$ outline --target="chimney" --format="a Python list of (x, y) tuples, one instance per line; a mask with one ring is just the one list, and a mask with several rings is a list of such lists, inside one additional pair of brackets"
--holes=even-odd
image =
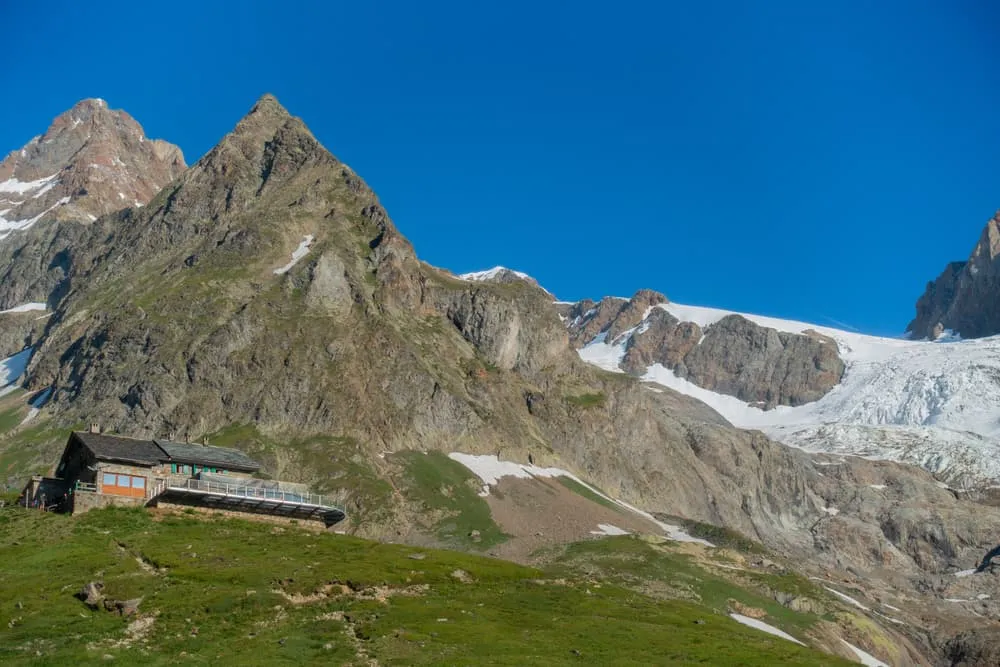
[(91, 422), (89, 429), (89, 432), (93, 434), (100, 434), (101, 431), (99, 422)]

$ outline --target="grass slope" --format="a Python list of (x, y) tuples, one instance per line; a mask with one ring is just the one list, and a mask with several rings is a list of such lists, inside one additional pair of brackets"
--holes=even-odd
[(790, 572), (784, 574), (749, 572), (740, 572), (744, 585), (739, 585), (731, 578), (715, 575), (696, 562), (687, 554), (675, 552), (666, 545), (659, 547), (632, 536), (622, 536), (571, 544), (550, 568), (557, 573), (589, 575), (658, 597), (692, 599), (720, 614), (730, 611), (731, 601), (767, 612), (766, 621), (805, 641), (805, 632), (821, 619), (813, 614), (797, 612), (781, 605), (764, 591), (775, 590), (820, 600), (828, 597), (800, 575)]
[[(411, 451), (395, 454), (396, 458), (403, 461), (408, 483), (402, 492), (410, 500), (421, 504), (424, 514), (437, 517), (433, 529), (439, 539), (449, 546), (465, 549), (484, 550), (505, 541), (507, 537), (493, 520), (489, 506), (477, 493), (483, 484), (469, 469), (438, 451), (419, 452)], [(478, 531), (478, 540), (472, 537), (474, 531)]]
[[(829, 665), (850, 664), (745, 627), (703, 606), (680, 601), (662, 601), (616, 585), (569, 577), (564, 581), (550, 579), (552, 573), (465, 554), (376, 543), (334, 534), (318, 534), (237, 520), (151, 514), (145, 510), (108, 509), (73, 518), (8, 507), (0, 511), (0, 625), (4, 630), (0, 659), (3, 664), (61, 665), (118, 662), (145, 664), (356, 664), (407, 665), (699, 664), (704, 665)], [(143, 596), (138, 619), (89, 609), (73, 595), (83, 584), (103, 580), (107, 596), (118, 600)]]

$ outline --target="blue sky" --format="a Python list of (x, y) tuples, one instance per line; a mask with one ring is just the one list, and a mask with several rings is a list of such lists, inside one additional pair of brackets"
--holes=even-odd
[(995, 38), (1000, 12), (991, 1), (769, 2), (314, 2), (188, 2), (0, 2), (7, 58), (0, 72), (0, 152), (17, 149), (79, 98), (102, 97), (133, 114), (151, 135), (178, 143), (192, 163), (226, 133), (263, 92), (273, 92), (333, 152), (367, 179), (424, 260), (460, 272), (501, 264), (529, 272), (563, 300), (625, 294), (650, 286), (678, 301), (850, 326), (874, 333), (899, 333), (913, 315), (915, 300), (948, 261), (966, 258), (988, 218), (1000, 207), (1000, 121), (1000, 43)]

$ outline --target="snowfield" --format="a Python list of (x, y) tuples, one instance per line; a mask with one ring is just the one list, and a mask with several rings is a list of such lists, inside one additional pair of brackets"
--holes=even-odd
[[(449, 458), (462, 464), (482, 480), (484, 485), (479, 495), (483, 497), (488, 496), (490, 486), (496, 485), (501, 478), (509, 476), (522, 479), (541, 478), (566, 477), (573, 480), (595, 494), (644, 518), (659, 527), (666, 537), (675, 541), (696, 543), (709, 547), (716, 546), (710, 542), (690, 535), (677, 526), (659, 521), (650, 514), (623, 501), (608, 496), (568, 471), (557, 468), (549, 468), (500, 460), (497, 456), (487, 455), (475, 455), (456, 452), (448, 453)], [(622, 530), (608, 524), (599, 524), (600, 531), (592, 531), (592, 535), (600, 533), (606, 535), (627, 534), (627, 531), (613, 532)]]
[[(796, 334), (811, 330), (835, 340), (847, 370), (841, 384), (817, 402), (792, 408), (783, 405), (767, 412), (733, 397), (706, 390), (676, 376), (672, 371), (658, 364), (649, 367), (643, 378), (704, 401), (737, 427), (763, 430), (778, 441), (810, 451), (901, 461), (926, 468), (955, 488), (1000, 484), (1000, 336), (967, 341), (948, 335), (936, 341), (919, 341), (871, 336), (801, 322), (737, 313), (762, 326)], [(642, 324), (609, 342), (603, 332), (578, 352), (582, 359), (607, 370), (618, 371), (631, 335), (646, 325)], [(657, 305), (680, 319), (707, 327), (733, 312), (723, 310), (669, 303)]]

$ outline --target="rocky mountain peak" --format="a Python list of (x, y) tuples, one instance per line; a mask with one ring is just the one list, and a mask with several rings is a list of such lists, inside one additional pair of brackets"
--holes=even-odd
[(41, 221), (54, 220), (91, 221), (104, 214), (124, 208), (144, 205), (165, 185), (178, 176), (186, 168), (181, 149), (164, 141), (147, 139), (142, 127), (124, 111), (112, 109), (101, 99), (85, 99), (54, 119), (45, 133), (32, 139), (23, 147), (10, 153), (0, 164), (0, 238), (31, 227)]
[(936, 280), (929, 283), (925, 291), (916, 304), (916, 316), (906, 329), (913, 338), (936, 338), (946, 330), (950, 330), (966, 338), (984, 337), (1000, 333), (1000, 272), (1000, 212), (997, 212), (986, 224), (967, 262), (951, 262)]
[(308, 167), (339, 165), (338, 161), (319, 143), (301, 120), (290, 115), (274, 96), (266, 94), (257, 101), (250, 110), (223, 139), (196, 163), (184, 180), (186, 198), (197, 199), (203, 206), (211, 202), (213, 207), (206, 213), (210, 217), (217, 216), (220, 210), (230, 211), (236, 203), (244, 207), (264, 193), (288, 181)]

